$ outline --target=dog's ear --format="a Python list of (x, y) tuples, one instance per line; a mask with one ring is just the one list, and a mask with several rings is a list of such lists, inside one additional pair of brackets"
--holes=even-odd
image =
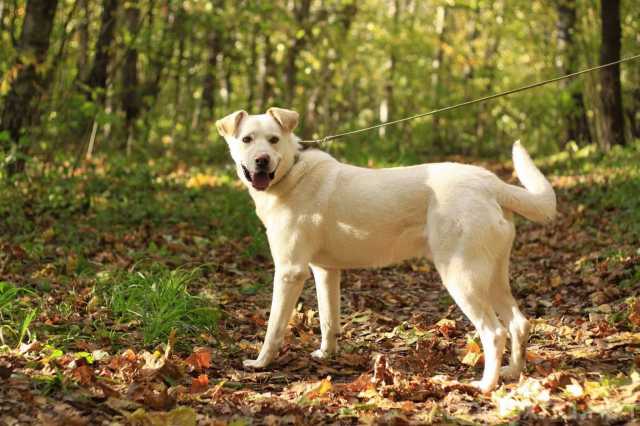
[(216, 127), (220, 135), (224, 137), (231, 136), (235, 135), (240, 124), (243, 119), (248, 115), (246, 111), (241, 110), (232, 113), (216, 122)]
[(283, 129), (286, 132), (291, 132), (297, 127), (299, 118), (299, 114), (297, 112), (290, 110), (276, 107), (272, 107), (267, 110), (267, 114), (271, 115), (275, 120)]

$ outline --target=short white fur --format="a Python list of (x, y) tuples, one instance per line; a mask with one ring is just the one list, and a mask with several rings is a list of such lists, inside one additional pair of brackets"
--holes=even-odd
[[(385, 169), (368, 169), (341, 163), (320, 150), (301, 150), (293, 131), (298, 121), (297, 112), (272, 107), (266, 114), (249, 115), (242, 110), (217, 121), (217, 128), (226, 141), (237, 167), (239, 177), (247, 186), (256, 206), (257, 213), (266, 228), (275, 268), (272, 304), (264, 343), (256, 360), (244, 360), (245, 367), (264, 368), (276, 357), (282, 344), (287, 325), (311, 269), (316, 284), (322, 337), (321, 347), (311, 355), (320, 358), (330, 357), (337, 349), (337, 338), (340, 333), (340, 275), (342, 269), (384, 266), (410, 258), (426, 257), (432, 260), (446, 288), (479, 333), (485, 358), (482, 380), (473, 383), (484, 393), (495, 388), (501, 375), (510, 379), (519, 377), (524, 365), (529, 326), (511, 293), (508, 274), (510, 253), (515, 234), (512, 211), (536, 222), (547, 222), (554, 217), (556, 210), (555, 194), (550, 184), (534, 164), (525, 149), (517, 141), (513, 147), (514, 168), (525, 188), (505, 183), (488, 170), (475, 166), (453, 163), (437, 163)], [(241, 166), (253, 167), (256, 157), (269, 156), (275, 176), (265, 190), (256, 190), (246, 179)], [(509, 365), (499, 369), (507, 338), (512, 341)], [(267, 142), (275, 135), (280, 139), (276, 144)], [(243, 137), (251, 134), (251, 143), (242, 142)]]

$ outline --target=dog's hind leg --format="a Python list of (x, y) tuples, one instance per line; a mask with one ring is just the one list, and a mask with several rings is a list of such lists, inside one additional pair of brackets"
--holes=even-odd
[(321, 346), (319, 350), (314, 351), (311, 355), (315, 358), (323, 359), (329, 357), (337, 351), (337, 338), (340, 333), (340, 281), (341, 271), (334, 269), (325, 269), (311, 264), (311, 267), (315, 281), (319, 312), (321, 333), (322, 335)]
[(491, 300), (493, 301), (493, 305), (500, 318), (508, 329), (511, 342), (511, 351), (509, 365), (501, 369), (500, 375), (506, 379), (517, 379), (524, 367), (526, 359), (526, 345), (529, 333), (529, 323), (519, 309), (517, 303), (512, 294), (509, 284), (509, 279), (508, 270), (509, 260), (506, 256), (496, 267), (496, 272), (494, 277)]
[(499, 370), (507, 336), (507, 331), (499, 320), (488, 298), (488, 293), (491, 277), (491, 259), (473, 250), (460, 253), (455, 252), (443, 259), (434, 259), (437, 268), (443, 280), (445, 286), (459, 307), (476, 328), (480, 336), (484, 355), (484, 370), (482, 378), (479, 382), (474, 382), (475, 386), (485, 393), (494, 389), (499, 378)]

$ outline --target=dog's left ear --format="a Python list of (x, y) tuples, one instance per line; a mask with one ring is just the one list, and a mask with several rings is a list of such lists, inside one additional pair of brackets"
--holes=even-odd
[(230, 136), (234, 136), (242, 120), (248, 115), (246, 111), (241, 110), (233, 113), (221, 119), (216, 121), (216, 127), (220, 135), (224, 137)]
[(267, 110), (267, 114), (271, 115), (275, 120), (283, 129), (286, 132), (290, 132), (294, 130), (298, 125), (299, 115), (297, 112), (290, 110), (276, 107), (272, 107)]

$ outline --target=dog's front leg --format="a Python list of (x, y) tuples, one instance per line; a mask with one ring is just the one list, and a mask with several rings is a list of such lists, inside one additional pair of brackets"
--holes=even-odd
[(337, 348), (337, 338), (340, 333), (340, 279), (341, 271), (333, 269), (325, 269), (311, 264), (311, 268), (314, 276), (319, 310), (321, 334), (322, 334), (321, 346), (319, 350), (314, 351), (311, 355), (315, 358), (322, 359), (328, 358), (336, 352)]
[(300, 295), (305, 281), (309, 274), (307, 265), (294, 266), (290, 265), (280, 267), (276, 264), (276, 270), (274, 278), (274, 286), (271, 310), (264, 342), (258, 357), (256, 360), (246, 360), (242, 363), (245, 367), (256, 368), (264, 368), (275, 358), (282, 344), (287, 326)]

